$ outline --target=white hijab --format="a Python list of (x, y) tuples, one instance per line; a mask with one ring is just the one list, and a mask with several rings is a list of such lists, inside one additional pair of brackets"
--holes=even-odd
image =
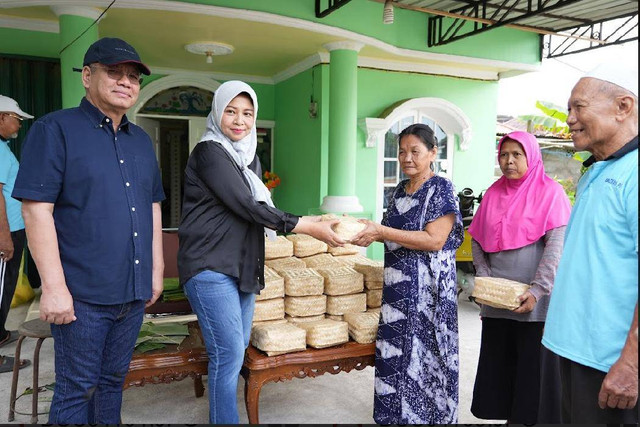
[[(228, 104), (241, 93), (247, 93), (251, 98), (254, 110), (254, 118), (257, 117), (258, 109), (257, 95), (249, 85), (240, 81), (228, 81), (219, 86), (215, 92), (212, 104), (212, 109), (207, 118), (207, 128), (200, 141), (212, 140), (222, 145), (238, 166), (249, 183), (252, 195), (256, 201), (265, 203), (269, 206), (274, 207), (269, 191), (262, 181), (248, 166), (254, 159), (257, 146), (257, 136), (256, 127), (254, 123), (249, 134), (241, 140), (234, 142), (224, 135), (221, 129), (221, 118)], [(265, 228), (265, 232), (271, 241), (276, 239), (275, 231)]]

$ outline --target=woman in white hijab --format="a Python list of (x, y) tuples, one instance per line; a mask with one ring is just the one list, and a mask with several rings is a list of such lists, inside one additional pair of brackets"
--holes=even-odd
[(299, 217), (276, 209), (272, 203), (270, 193), (261, 180), (261, 168), (256, 155), (257, 139), (255, 127), (258, 105), (256, 94), (248, 84), (238, 81), (230, 81), (223, 84), (216, 90), (205, 133), (190, 155), (185, 172), (185, 184), (181, 223), (179, 230), (178, 266), (181, 284), (198, 319), (209, 357), (208, 374), (210, 414), (210, 423), (238, 423), (236, 396), (237, 379), (249, 341), (256, 294), (264, 287), (264, 244), (265, 232), (275, 238), (275, 231), (310, 234), (332, 246), (340, 246), (345, 243), (334, 233), (332, 227), (337, 221), (320, 222), (318, 217)]

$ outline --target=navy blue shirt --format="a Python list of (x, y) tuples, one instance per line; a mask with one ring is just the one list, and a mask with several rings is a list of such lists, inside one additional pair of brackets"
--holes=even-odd
[(13, 198), (54, 203), (53, 213), (61, 260), (67, 286), (74, 299), (89, 303), (106, 305), (151, 299), (152, 245), (153, 230), (152, 203), (164, 200), (159, 169), (150, 138), (143, 130), (123, 117), (118, 132), (114, 132), (112, 121), (84, 98), (79, 107), (53, 112), (37, 120), (30, 129), (22, 146), (21, 164), (12, 194)]

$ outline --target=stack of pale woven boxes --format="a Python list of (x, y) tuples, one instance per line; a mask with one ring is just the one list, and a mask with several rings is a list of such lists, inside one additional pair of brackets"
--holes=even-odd
[[(254, 346), (270, 356), (304, 350), (308, 347), (323, 348), (346, 343), (350, 338), (360, 343), (369, 343), (375, 341), (380, 311), (383, 275), (383, 262), (371, 260), (361, 255), (359, 247), (354, 245), (332, 248), (320, 241), (309, 236), (292, 234), (287, 236), (278, 236), (276, 241), (265, 241), (265, 287), (256, 299), (251, 341)], [(353, 217), (340, 217), (341, 221), (335, 228), (336, 232), (346, 240), (357, 231), (348, 228), (358, 224)], [(325, 219), (336, 218), (328, 215)]]

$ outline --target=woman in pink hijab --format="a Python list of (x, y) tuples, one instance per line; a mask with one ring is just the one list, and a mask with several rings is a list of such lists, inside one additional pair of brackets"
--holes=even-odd
[(516, 131), (502, 137), (498, 147), (498, 160), (503, 175), (487, 190), (468, 230), (472, 237), (473, 259), (476, 275), (505, 278), (529, 284), (531, 288), (519, 297), (520, 307), (512, 310), (494, 308), (486, 305), (481, 305), (482, 331), (481, 348), (471, 410), (476, 417), (483, 419), (506, 420), (510, 423), (531, 424), (542, 422), (559, 422), (559, 406), (546, 404), (559, 389), (543, 371), (554, 364), (541, 345), (542, 334), (555, 274), (562, 250), (565, 229), (570, 215), (571, 206), (562, 186), (545, 174), (540, 148), (534, 136), (526, 132)]

